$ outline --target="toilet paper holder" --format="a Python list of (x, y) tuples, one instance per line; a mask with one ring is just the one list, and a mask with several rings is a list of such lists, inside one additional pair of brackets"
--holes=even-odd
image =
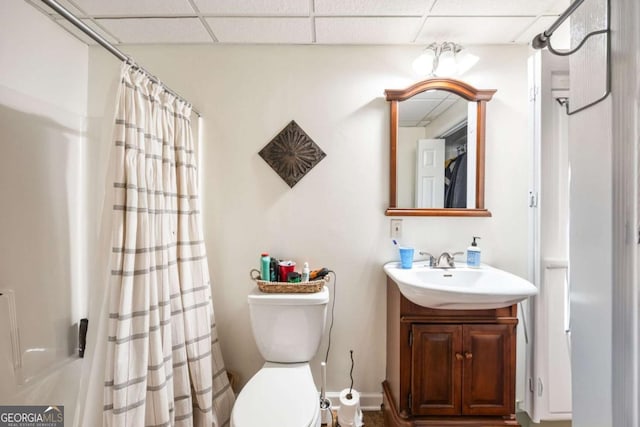
[(355, 389), (345, 389), (341, 391), (339, 400), (340, 404), (338, 411), (338, 425), (341, 427), (363, 427), (363, 417), (360, 405), (360, 395)]

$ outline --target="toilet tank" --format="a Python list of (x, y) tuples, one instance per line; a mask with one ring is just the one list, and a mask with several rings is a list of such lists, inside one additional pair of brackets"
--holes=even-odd
[(328, 289), (325, 285), (319, 293), (261, 293), (257, 287), (249, 294), (248, 299), (252, 330), (255, 341), (261, 354), (266, 361), (280, 363), (292, 363), (307, 362), (311, 360), (317, 352), (325, 329), (325, 324), (329, 294)]

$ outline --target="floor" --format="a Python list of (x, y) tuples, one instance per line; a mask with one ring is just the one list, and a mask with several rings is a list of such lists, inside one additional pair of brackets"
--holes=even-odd
[[(382, 411), (363, 411), (363, 417), (364, 427), (384, 427), (384, 422), (383, 415)], [(334, 427), (337, 426), (337, 419), (335, 414), (334, 417)], [(326, 427), (326, 424), (321, 425)]]

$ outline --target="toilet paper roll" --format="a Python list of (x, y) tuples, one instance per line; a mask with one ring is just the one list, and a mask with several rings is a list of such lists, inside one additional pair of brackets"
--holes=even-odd
[(341, 391), (339, 399), (340, 401), (340, 406), (338, 412), (338, 422), (341, 427), (358, 427), (362, 425), (362, 415), (360, 409), (360, 394), (355, 390), (351, 389), (351, 399), (348, 399), (349, 389), (345, 389)]

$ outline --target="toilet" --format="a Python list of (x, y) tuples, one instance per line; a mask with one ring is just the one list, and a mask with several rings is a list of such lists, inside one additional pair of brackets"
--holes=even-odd
[(248, 299), (252, 330), (255, 341), (262, 356), (266, 361), (262, 368), (251, 378), (238, 395), (231, 416), (231, 427), (320, 427), (319, 395), (312, 376), (309, 362), (317, 352), (324, 332), (329, 294), (328, 289), (325, 285), (319, 293), (262, 293), (256, 288), (248, 295)]

